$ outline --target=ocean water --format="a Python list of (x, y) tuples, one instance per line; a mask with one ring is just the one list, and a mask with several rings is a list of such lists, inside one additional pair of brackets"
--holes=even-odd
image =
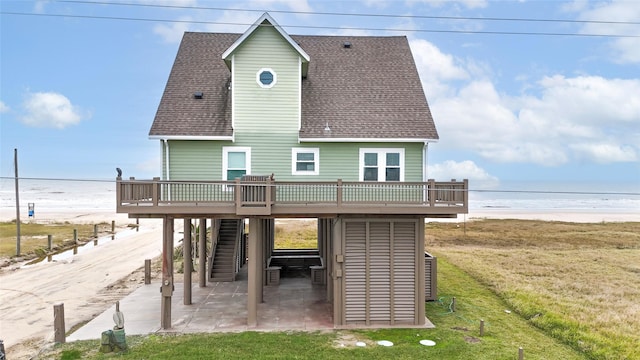
[(520, 181), (503, 183), (498, 188), (487, 190), (474, 190), (470, 183), (470, 209), (490, 209), (494, 208), (537, 211), (551, 210), (556, 211), (588, 210), (613, 211), (627, 211), (632, 212), (637, 211), (640, 218), (640, 183), (592, 183), (584, 182), (580, 183), (558, 182), (524, 182)]
[[(585, 210), (606, 212), (613, 211), (638, 212), (640, 218), (640, 184), (633, 183), (615, 184), (590, 183), (520, 182), (506, 183), (495, 189), (475, 189), (470, 181), (470, 210), (505, 209), (539, 211)], [(35, 211), (115, 211), (116, 199), (115, 181), (87, 181), (28, 179), (20, 179), (19, 186), (21, 214), (27, 214), (29, 202), (35, 204)], [(15, 179), (3, 178), (0, 182), (0, 211), (15, 211)]]
[[(19, 197), (21, 212), (25, 218), (28, 213), (28, 203), (34, 203), (36, 213), (44, 211), (111, 211), (115, 213), (116, 205), (116, 192), (115, 181), (81, 181), (59, 180), (21, 179), (19, 183)], [(15, 180), (3, 178), (0, 182), (0, 211), (4, 212), (10, 209), (15, 213)]]

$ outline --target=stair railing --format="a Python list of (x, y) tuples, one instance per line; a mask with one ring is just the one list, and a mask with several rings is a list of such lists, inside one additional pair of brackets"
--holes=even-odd
[(211, 235), (212, 243), (210, 255), (208, 259), (209, 267), (208, 276), (208, 280), (212, 282), (213, 276), (213, 267), (214, 261), (217, 245), (219, 241), (221, 219), (215, 219), (212, 223), (212, 228)]

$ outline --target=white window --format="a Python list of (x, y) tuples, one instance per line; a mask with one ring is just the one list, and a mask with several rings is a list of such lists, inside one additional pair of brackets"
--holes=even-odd
[(319, 175), (319, 148), (292, 148), (292, 175)]
[(360, 171), (359, 175), (360, 181), (404, 181), (404, 149), (378, 149), (360, 148)]
[(232, 181), (243, 176), (251, 173), (251, 148), (247, 147), (223, 147), (223, 180), (227, 180)]
[(277, 75), (272, 69), (268, 68), (261, 68), (256, 74), (256, 81), (260, 87), (265, 88), (271, 88), (276, 84), (277, 80)]

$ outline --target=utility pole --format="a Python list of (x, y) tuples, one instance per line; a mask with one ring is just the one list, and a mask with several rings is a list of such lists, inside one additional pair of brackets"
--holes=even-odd
[(18, 152), (17, 148), (14, 148), (14, 158), (15, 180), (15, 184), (16, 206), (16, 228), (17, 234), (16, 251), (16, 255), (19, 256), (21, 252), (20, 247), (21, 234), (20, 225), (21, 224), (20, 219), (19, 193), (19, 189), (18, 166)]

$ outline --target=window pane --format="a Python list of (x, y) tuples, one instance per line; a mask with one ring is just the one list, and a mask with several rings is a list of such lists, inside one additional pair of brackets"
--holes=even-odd
[(377, 160), (378, 154), (376, 153), (365, 153), (364, 158), (364, 165), (367, 166), (376, 166), (378, 165), (378, 161)]
[(386, 181), (400, 181), (400, 169), (398, 168), (386, 168)]
[(374, 167), (373, 168), (367, 167), (368, 168), (364, 168), (364, 181), (377, 181), (378, 179), (378, 169)]
[(228, 152), (228, 168), (233, 169), (245, 169), (246, 165), (246, 161), (245, 163), (246, 156), (245, 152)]
[(296, 170), (299, 171), (314, 171), (314, 164), (312, 161), (311, 163), (307, 162), (297, 162), (296, 165)]
[(245, 170), (228, 170), (227, 173), (227, 180), (232, 181), (236, 179), (236, 178), (240, 178), (247, 173), (246, 172)]
[(300, 161), (314, 161), (314, 152), (308, 153), (304, 152), (306, 153), (297, 153), (297, 160)]
[(389, 166), (400, 166), (400, 154), (398, 153), (387, 153), (386, 156), (386, 165)]
[(272, 83), (273, 81), (273, 75), (271, 72), (267, 71), (263, 71), (260, 75), (260, 82), (265, 85), (268, 85)]

